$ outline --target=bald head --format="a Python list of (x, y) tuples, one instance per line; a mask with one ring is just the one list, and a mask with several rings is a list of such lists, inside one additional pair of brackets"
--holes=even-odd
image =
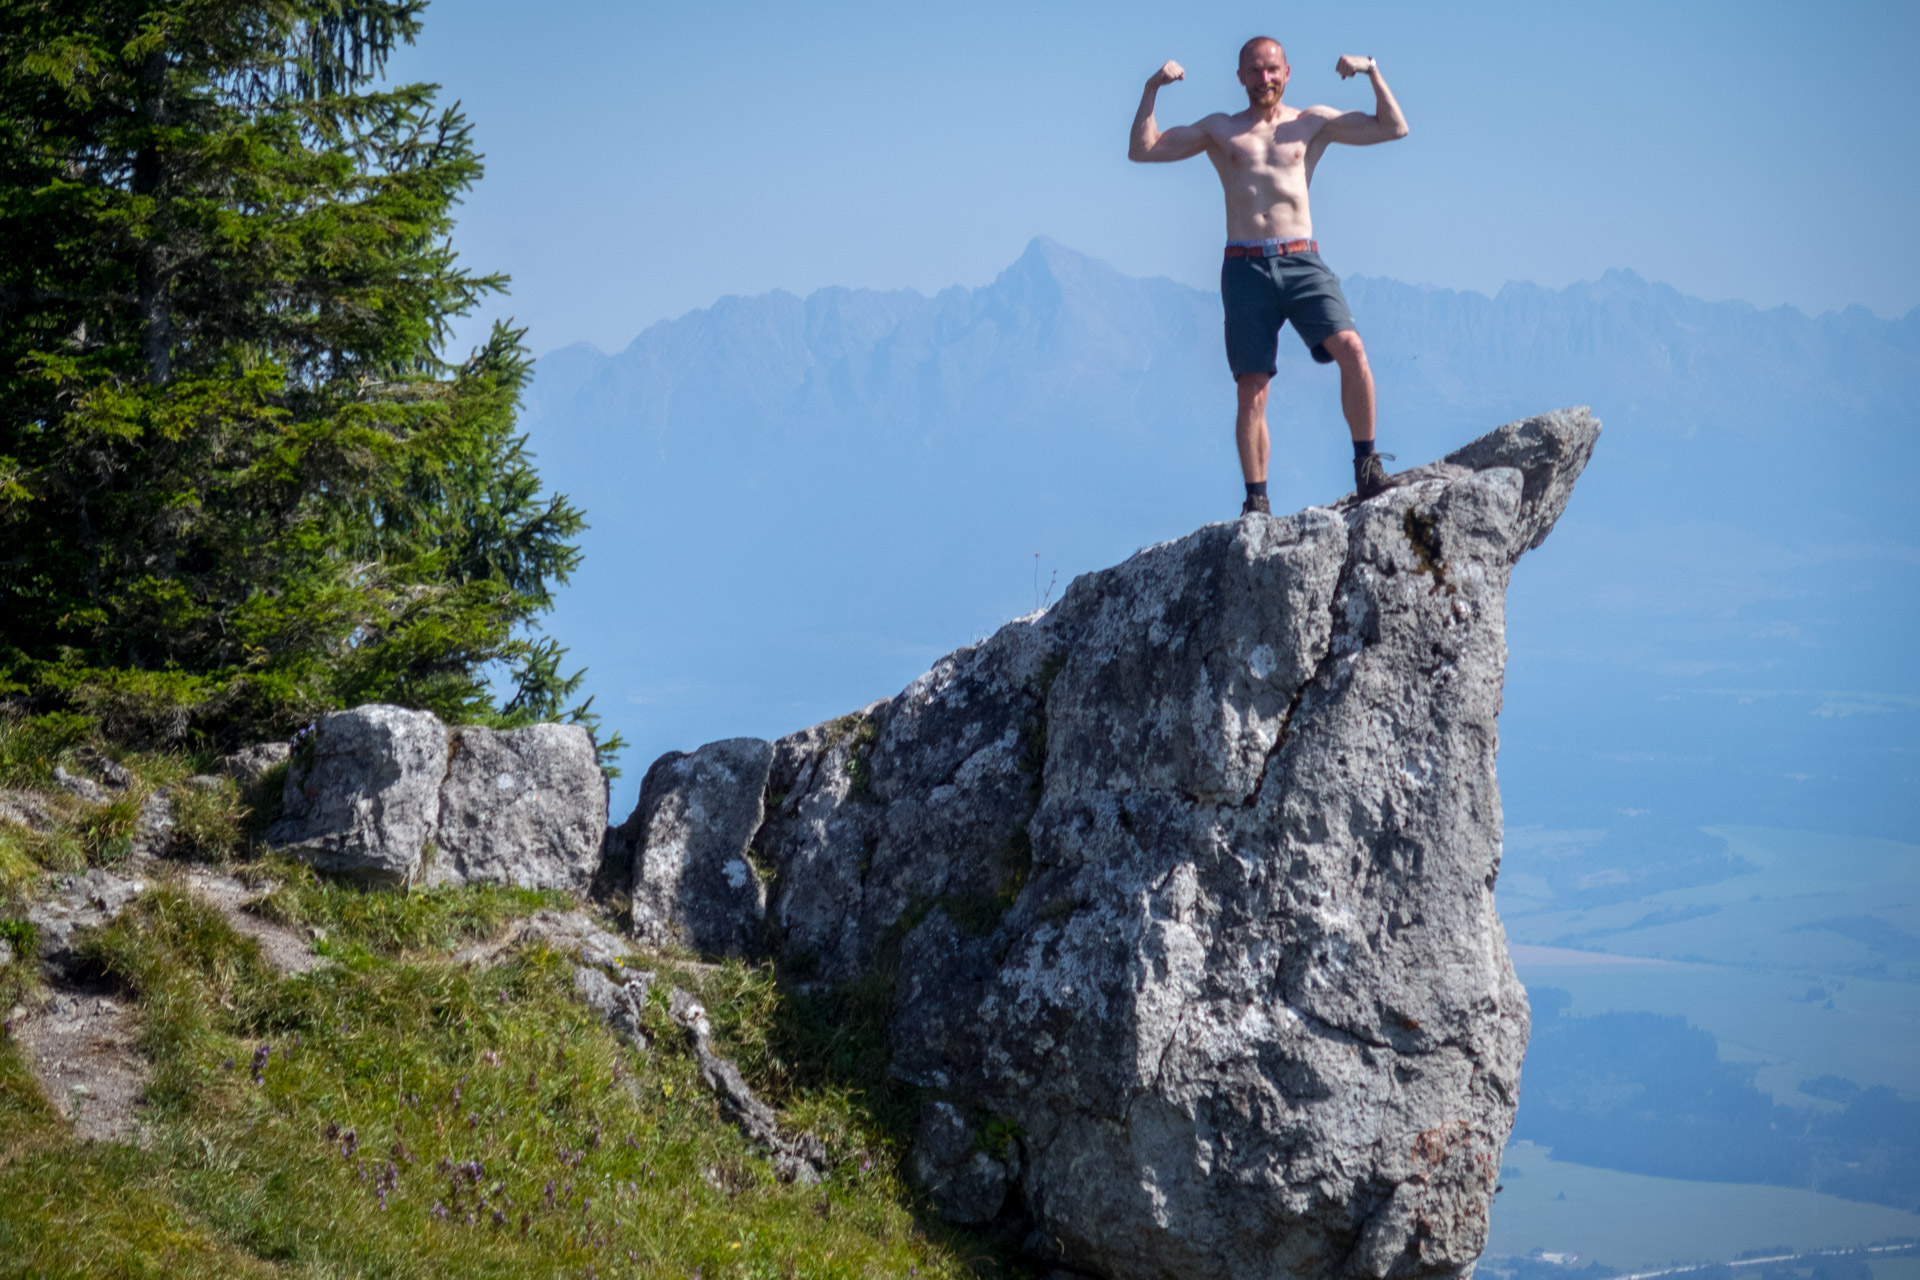
[(1247, 41), (1241, 48), (1237, 76), (1248, 94), (1250, 107), (1262, 111), (1271, 111), (1277, 108), (1290, 74), (1283, 47), (1271, 37), (1260, 36)]
[(1285, 61), (1284, 47), (1277, 40), (1266, 36), (1258, 36), (1247, 41), (1240, 50), (1238, 65), (1243, 68), (1260, 53), (1271, 50), (1279, 55), (1283, 65)]

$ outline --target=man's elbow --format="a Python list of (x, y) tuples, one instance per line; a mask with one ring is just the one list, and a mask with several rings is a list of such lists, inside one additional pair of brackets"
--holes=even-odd
[(1405, 120), (1397, 120), (1390, 125), (1390, 139), (1395, 140), (1404, 139), (1410, 134), (1410, 128)]

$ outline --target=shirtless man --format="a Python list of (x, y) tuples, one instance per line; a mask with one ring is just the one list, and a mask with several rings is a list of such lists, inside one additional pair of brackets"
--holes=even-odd
[(1206, 153), (1218, 172), (1225, 194), (1228, 240), (1221, 278), (1228, 361), (1238, 388), (1236, 439), (1248, 496), (1241, 514), (1269, 512), (1266, 478), (1270, 443), (1265, 414), (1269, 380), (1276, 371), (1278, 331), (1289, 320), (1318, 362), (1338, 364), (1341, 375), (1341, 400), (1354, 445), (1356, 487), (1361, 500), (1375, 496), (1393, 485), (1375, 448), (1375, 392), (1370, 367), (1338, 281), (1316, 252), (1308, 195), (1314, 169), (1329, 144), (1370, 145), (1406, 137), (1408, 124), (1372, 57), (1342, 56), (1335, 67), (1342, 79), (1365, 73), (1377, 97), (1373, 114), (1316, 106), (1296, 110), (1280, 101), (1291, 72), (1281, 45), (1269, 37), (1248, 40), (1240, 52), (1238, 76), (1250, 99), (1246, 111), (1210, 115), (1193, 125), (1160, 130), (1153, 115), (1157, 91), (1186, 73), (1170, 60), (1148, 80), (1131, 132), (1129, 160), (1167, 163)]

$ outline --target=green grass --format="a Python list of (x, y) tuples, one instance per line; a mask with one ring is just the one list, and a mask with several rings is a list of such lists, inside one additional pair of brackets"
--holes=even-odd
[[(17, 910), (41, 872), (111, 863), (124, 856), (143, 798), (160, 785), (174, 788), (175, 856), (219, 863), (260, 887), (259, 915), (314, 935), (331, 965), (285, 980), (206, 903), (163, 883), (82, 944), (86, 964), (137, 1002), (151, 1071), (147, 1148), (79, 1142), (41, 1097), (12, 1040), (0, 1036), (0, 1275), (469, 1277), (694, 1276), (712, 1279), (1023, 1275), (1009, 1263), (1010, 1242), (948, 1228), (925, 1215), (898, 1172), (919, 1095), (888, 1075), (889, 976), (803, 996), (781, 986), (769, 968), (662, 956), (646, 1015), (650, 1051), (617, 1040), (573, 995), (571, 958), (532, 946), (483, 971), (450, 964), (450, 954), (543, 907), (576, 907), (569, 895), (485, 886), (398, 893), (364, 891), (254, 850), (278, 800), (278, 774), (256, 788), (177, 786), (212, 762), (173, 753), (112, 753), (136, 782), (106, 806), (85, 806), (50, 787), (53, 766), (104, 748), (84, 717), (0, 718), (0, 783), (53, 794), (60, 818), (50, 833), (0, 827), (1, 911), (10, 940), (30, 944)], [(671, 985), (691, 988), (709, 1008), (719, 1046), (789, 1121), (826, 1141), (832, 1166), (820, 1187), (785, 1185), (720, 1115), (665, 1007)], [(26, 959), (0, 968), (0, 999), (32, 996), (34, 968)]]
[(653, 1048), (644, 1054), (616, 1039), (573, 997), (570, 958), (535, 947), (481, 972), (446, 964), (445, 951), (552, 900), (551, 895), (474, 888), (415, 895), (374, 894), (287, 877), (273, 909), (327, 929), (335, 964), (284, 981), (210, 907), (167, 887), (152, 891), (87, 946), (89, 962), (139, 1000), (153, 1064), (151, 1150), (77, 1144), (39, 1098), (9, 1048), (0, 1068), (0, 1253), (25, 1274), (279, 1273), (320, 1276), (566, 1276), (839, 1277), (1001, 1274), (1001, 1245), (920, 1222), (898, 1174), (898, 1144), (861, 1093), (884, 1075), (884, 1045), (850, 1026), (848, 999), (795, 1005), (762, 969), (680, 965), (671, 980), (698, 987), (727, 1049), (759, 1085), (829, 1142), (836, 1164), (821, 1187), (785, 1186), (719, 1115), (655, 989), (645, 1016)]
[(50, 785), (54, 766), (70, 761), (77, 750), (91, 740), (94, 730), (92, 719), (78, 713), (60, 712), (31, 717), (0, 714), (0, 787), (14, 788)]
[(4, 1274), (56, 1277), (170, 1277), (275, 1275), (275, 1268), (230, 1243), (171, 1194), (169, 1169), (145, 1152), (118, 1145), (89, 1146), (74, 1142), (42, 1096), (11, 1040), (0, 1037), (0, 1260)]
[[(51, 828), (38, 831), (0, 823), (0, 916), (19, 904), (44, 872), (77, 872), (93, 866), (112, 866), (129, 856), (145, 802), (158, 788), (169, 787), (175, 822), (169, 855), (220, 863), (245, 852), (254, 833), (249, 823), (250, 802), (229, 779), (209, 787), (180, 786), (186, 777), (213, 768), (213, 758), (172, 751), (126, 752), (101, 739), (91, 718), (69, 711), (29, 717), (0, 712), (0, 788), (36, 791), (52, 812)], [(106, 756), (129, 770), (133, 783), (99, 805), (86, 804), (54, 783), (54, 768), (64, 765), (87, 774), (86, 759)]]
[(564, 893), (495, 886), (417, 890), (409, 893), (371, 892), (320, 876), (295, 861), (266, 857), (242, 869), (250, 877), (275, 887), (256, 901), (254, 909), (264, 918), (286, 925), (324, 931), (323, 952), (341, 955), (358, 947), (386, 957), (431, 955), (498, 934), (514, 918), (528, 915), (543, 907), (571, 907), (575, 901)]

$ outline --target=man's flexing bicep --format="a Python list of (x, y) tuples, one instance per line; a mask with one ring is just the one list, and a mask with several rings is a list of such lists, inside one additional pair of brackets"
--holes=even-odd
[(1409, 131), (1405, 116), (1380, 71), (1377, 61), (1370, 57), (1347, 55), (1337, 61), (1336, 72), (1344, 79), (1365, 73), (1376, 95), (1375, 112), (1340, 112), (1331, 107), (1317, 106), (1309, 109), (1310, 113), (1322, 115), (1327, 121), (1321, 133), (1327, 141), (1355, 145), (1371, 145), (1406, 137)]
[(1168, 61), (1147, 80), (1130, 134), (1128, 158), (1137, 162), (1162, 162), (1183, 160), (1204, 151), (1209, 143), (1204, 120), (1200, 125), (1178, 126), (1164, 131), (1159, 128), (1154, 116), (1157, 93), (1162, 87), (1185, 78), (1185, 71), (1177, 62)]
[(1148, 139), (1135, 138), (1129, 150), (1129, 159), (1138, 162), (1166, 162), (1183, 160), (1202, 153), (1208, 147), (1209, 135), (1201, 124), (1171, 127), (1165, 130), (1155, 130)]
[(1371, 113), (1356, 111), (1342, 112), (1330, 107), (1315, 106), (1302, 113), (1321, 115), (1325, 122), (1315, 139), (1323, 144), (1336, 143), (1365, 146), (1395, 140), (1406, 135), (1403, 130)]

